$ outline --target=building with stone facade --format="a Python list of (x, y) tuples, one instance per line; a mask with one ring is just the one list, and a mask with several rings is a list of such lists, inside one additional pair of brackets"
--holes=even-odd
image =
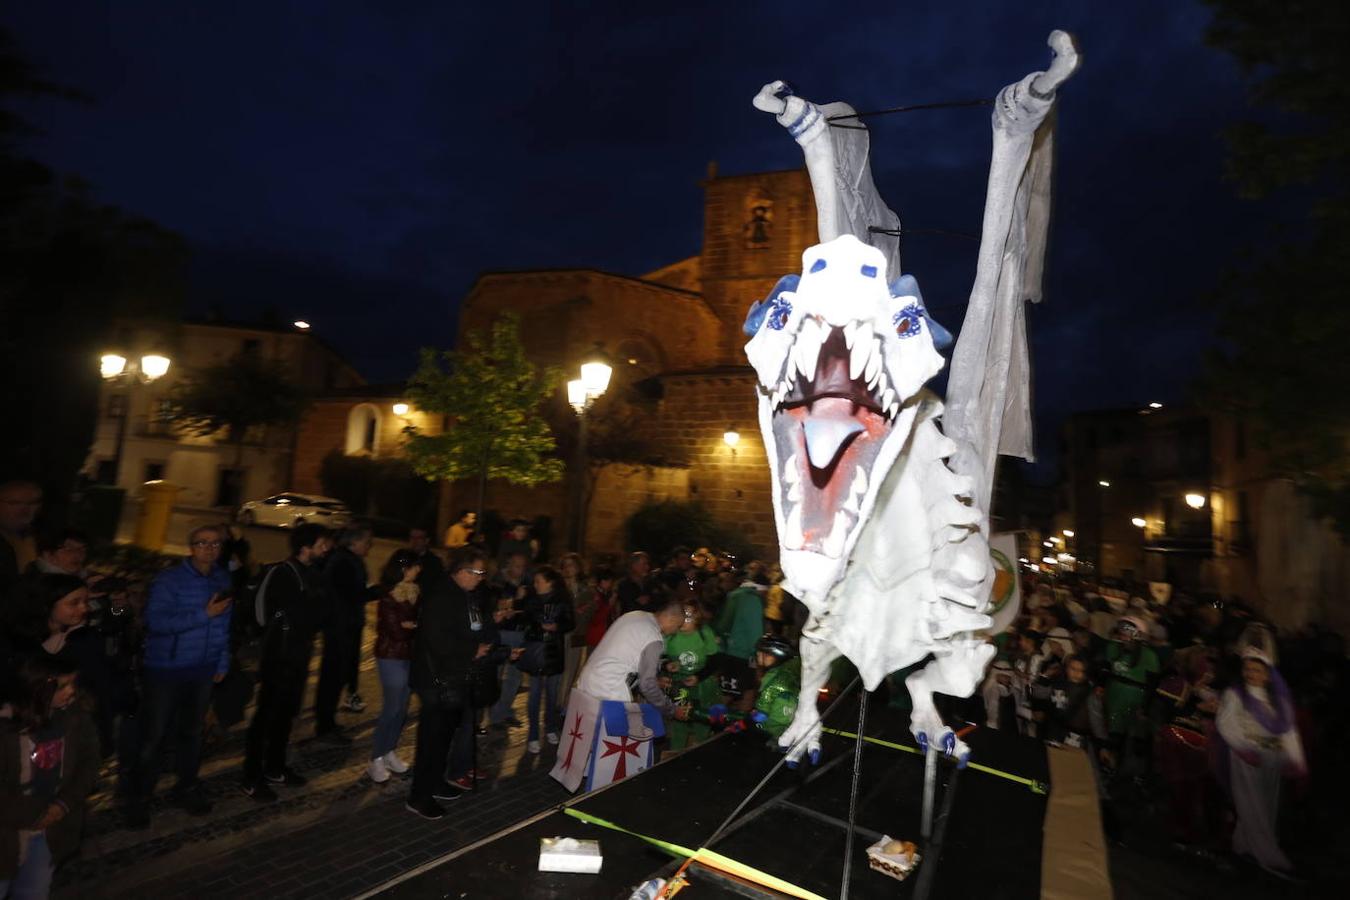
[[(533, 362), (575, 374), (582, 358), (598, 343), (616, 363), (611, 392), (624, 390), (638, 407), (647, 442), (660, 448), (667, 465), (611, 464), (597, 474), (584, 532), (587, 550), (621, 550), (623, 520), (648, 499), (701, 500), (720, 524), (736, 528), (759, 552), (772, 553), (776, 545), (768, 474), (758, 427), (754, 376), (744, 357), (742, 325), (750, 304), (765, 297), (782, 275), (800, 271), (802, 252), (818, 241), (814, 201), (805, 169), (722, 177), (711, 165), (705, 182), (702, 252), (636, 278), (587, 268), (482, 273), (461, 304), (459, 332), (485, 328), (499, 314), (510, 311), (520, 315), (522, 340)], [(387, 431), (397, 389), (364, 396), (333, 396), (318, 402), (300, 429), (292, 480), (297, 490), (318, 490), (318, 462), (334, 449), (388, 455), (400, 452), (396, 433)], [(565, 545), (571, 515), (566, 482), (528, 489), (495, 482), (489, 484), (485, 506), (504, 516), (545, 517), (554, 524), (551, 548)], [(473, 486), (447, 485), (441, 503), (441, 525), (476, 499)], [(373, 417), (379, 422), (372, 447), (351, 439)], [(723, 437), (730, 429), (741, 435), (734, 448)]]
[(150, 382), (130, 376), (102, 384), (96, 433), (83, 471), (93, 482), (122, 487), (134, 501), (145, 481), (165, 480), (179, 487), (178, 506), (188, 508), (233, 510), (242, 500), (257, 499), (290, 488), (295, 427), (260, 427), (252, 430), (238, 447), (226, 442), (224, 435), (196, 436), (185, 432), (168, 421), (169, 397), (175, 385), (199, 369), (220, 364), (239, 354), (254, 354), (279, 364), (292, 382), (312, 396), (363, 384), (362, 376), (334, 350), (308, 330), (216, 321), (198, 321), (167, 325), (121, 325), (110, 350), (133, 360), (149, 352), (169, 357), (167, 374)]

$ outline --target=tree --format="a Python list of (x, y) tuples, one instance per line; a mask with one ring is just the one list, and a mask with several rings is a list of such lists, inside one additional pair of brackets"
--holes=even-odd
[(475, 331), (466, 335), (464, 350), (438, 352), (430, 348), (422, 351), (419, 368), (408, 383), (408, 395), (418, 409), (452, 418), (451, 428), (434, 436), (409, 429), (408, 454), (416, 472), (429, 480), (477, 478), (477, 512), (481, 521), (488, 478), (502, 479), (528, 487), (561, 479), (565, 466), (553, 455), (557, 444), (541, 411), (542, 403), (559, 388), (560, 374), (551, 368), (541, 372), (528, 360), (519, 336), (519, 320), (506, 313), (497, 319), (486, 333)]
[(78, 94), (45, 80), (20, 55), (6, 32), (0, 29), (0, 408), (12, 426), (0, 446), (0, 477), (32, 477), (46, 488), (44, 516), (50, 521), (62, 522), (76, 475), (89, 453), (98, 414), (99, 354), (111, 348), (118, 325), (164, 323), (176, 319), (185, 292), (186, 252), (180, 238), (154, 224), (97, 202), (88, 185), (75, 177), (62, 177), (19, 152), (20, 139), (34, 130), (10, 109), (15, 98), (49, 97), (78, 100)]
[(1221, 347), (1212, 355), (1203, 386), (1207, 401), (1247, 421), (1269, 453), (1277, 474), (1294, 479), (1344, 534), (1350, 531), (1350, 406), (1344, 393), (1350, 381), (1350, 356), (1343, 345), (1350, 330), (1350, 307), (1343, 298), (1350, 271), (1344, 249), (1350, 245), (1350, 121), (1345, 112), (1350, 99), (1350, 58), (1343, 49), (1350, 37), (1350, 8), (1344, 4), (1266, 0), (1208, 0), (1216, 15), (1208, 35), (1211, 43), (1235, 55), (1250, 79), (1250, 98), (1263, 120), (1240, 123), (1228, 132), (1228, 172), (1243, 195), (1256, 201), (1277, 196), (1300, 214), (1294, 238), (1272, 248), (1244, 270), (1231, 273), (1221, 288), (1220, 325)]
[(263, 359), (258, 353), (243, 351), (223, 363), (197, 370), (171, 390), (168, 419), (189, 433), (201, 436), (220, 436), (235, 447), (235, 468), (241, 463), (244, 442), (251, 429), (270, 426), (293, 426), (299, 421), (309, 404), (309, 398), (291, 379), (281, 364)]

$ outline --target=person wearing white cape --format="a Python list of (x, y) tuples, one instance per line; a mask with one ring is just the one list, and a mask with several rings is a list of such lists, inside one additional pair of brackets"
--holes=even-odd
[(1304, 751), (1297, 731), (1291, 695), (1268, 650), (1251, 645), (1242, 650), (1242, 682), (1224, 691), (1215, 723), (1222, 742), (1215, 757), (1219, 779), (1229, 789), (1238, 818), (1231, 842), (1235, 853), (1251, 856), (1263, 869), (1285, 876), (1294, 866), (1278, 844), (1277, 828), (1281, 782), (1286, 775), (1300, 776), (1305, 770)]

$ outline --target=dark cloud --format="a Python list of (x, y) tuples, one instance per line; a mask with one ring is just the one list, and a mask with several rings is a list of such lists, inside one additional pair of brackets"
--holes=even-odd
[[(1079, 35), (1085, 65), (1062, 95), (1055, 227), (1047, 303), (1031, 315), (1042, 430), (1071, 410), (1179, 397), (1210, 334), (1205, 300), (1236, 245), (1256, 239), (1261, 225), (1220, 180), (1221, 129), (1242, 113), (1242, 90), (1234, 63), (1202, 43), (1209, 12), (1197, 2), (860, 4), (630, 4), (262, 3), (26, 4), (8, 15), (20, 45), (51, 75), (94, 96), (93, 108), (42, 104), (26, 111), (47, 132), (31, 149), (54, 166), (89, 177), (107, 200), (137, 210), (186, 235), (198, 251), (198, 300), (255, 309), (265, 302), (300, 310), (376, 379), (405, 375), (419, 342), (449, 339), (454, 305), (481, 270), (566, 265), (639, 273), (697, 252), (701, 231), (701, 177), (710, 159), (729, 173), (797, 167), (801, 153), (775, 123), (748, 103), (762, 82), (785, 77), (813, 100), (846, 99), (860, 109), (985, 96), (1047, 62), (1046, 35), (1057, 26)], [(988, 110), (974, 107), (872, 119), (876, 181), (910, 226), (978, 233), (989, 152)], [(941, 320), (957, 327), (972, 277), (976, 245), (958, 238), (916, 235), (906, 240), (905, 259)]]

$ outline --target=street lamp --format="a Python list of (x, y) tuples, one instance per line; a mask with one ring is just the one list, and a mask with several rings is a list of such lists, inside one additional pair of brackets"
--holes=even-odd
[(568, 381), (566, 386), (568, 402), (578, 417), (578, 438), (575, 453), (575, 463), (576, 471), (572, 486), (572, 506), (575, 518), (571, 536), (571, 549), (576, 552), (582, 552), (585, 522), (585, 485), (588, 468), (587, 454), (588, 432), (588, 414), (595, 400), (604, 394), (609, 385), (613, 370), (612, 364), (598, 341), (582, 360), (579, 368), (580, 378)]
[(1199, 510), (1205, 506), (1206, 499), (1204, 495), (1196, 492), (1187, 492), (1184, 497), (1186, 503), (1191, 509)]
[(1107, 480), (1099, 480), (1098, 483), (1100, 487), (1107, 488), (1111, 488), (1111, 482)]
[(1145, 519), (1141, 517), (1134, 517), (1130, 520), (1132, 525), (1138, 528), (1145, 528), (1147, 523)]
[(1067, 538), (1073, 538), (1075, 535), (1075, 531), (1070, 529), (1064, 529), (1062, 532), (1063, 536)]
[(127, 423), (130, 413), (132, 392), (137, 385), (153, 382), (167, 374), (171, 364), (170, 359), (164, 355), (153, 353), (143, 355), (137, 360), (130, 360), (119, 353), (109, 352), (100, 357), (100, 375), (109, 384), (127, 384), (129, 391), (120, 411), (113, 467), (112, 479), (114, 487), (119, 483), (121, 466), (123, 460)]
[(410, 410), (409, 404), (402, 402), (397, 402), (392, 405), (392, 412), (397, 416), (402, 417), (407, 415)]

